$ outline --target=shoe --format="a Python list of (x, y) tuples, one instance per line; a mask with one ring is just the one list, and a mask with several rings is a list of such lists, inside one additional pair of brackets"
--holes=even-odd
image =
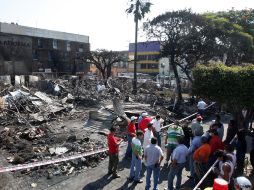
[(120, 178), (121, 176), (117, 174), (115, 174), (111, 177), (116, 178)]
[(143, 180), (135, 180), (134, 183), (143, 183)]
[(128, 181), (132, 182), (134, 179), (134, 177), (128, 177), (128, 179), (127, 177)]
[(109, 171), (107, 174), (108, 175), (110, 175), (114, 173)]

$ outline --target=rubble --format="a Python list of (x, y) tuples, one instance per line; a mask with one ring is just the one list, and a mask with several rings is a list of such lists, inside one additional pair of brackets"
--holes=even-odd
[[(23, 86), (18, 87), (6, 86), (0, 87), (0, 148), (2, 153), (10, 164), (17, 165), (49, 160), (83, 153), (107, 147), (107, 143), (106, 136), (108, 132), (108, 128), (113, 125), (118, 127), (117, 135), (125, 139), (125, 132), (128, 121), (128, 117), (134, 115), (138, 116), (144, 111), (148, 112), (152, 117), (159, 113), (168, 125), (183, 113), (175, 113), (169, 108), (172, 104), (173, 95), (168, 93), (168, 89), (160, 90), (155, 82), (143, 83), (139, 83), (139, 90), (138, 95), (132, 95), (132, 80), (123, 78), (114, 78), (109, 81), (106, 86), (104, 82), (98, 80), (88, 79), (81, 80), (77, 77), (72, 77), (68, 79), (46, 80), (39, 80), (28, 88)], [(26, 176), (36, 178), (43, 177), (48, 180), (53, 180), (58, 176), (67, 176), (74, 175), (88, 168), (97, 166), (99, 162), (107, 156), (106, 152), (60, 163), (14, 172), (16, 177), (22, 177)], [(187, 114), (194, 112), (187, 106), (183, 108)], [(33, 183), (39, 186), (41, 184)]]

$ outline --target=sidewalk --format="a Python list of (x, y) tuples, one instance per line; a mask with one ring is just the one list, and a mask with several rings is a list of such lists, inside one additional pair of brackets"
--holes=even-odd
[[(88, 171), (78, 175), (79, 176), (74, 176), (65, 181), (51, 187), (47, 188), (47, 190), (71, 190), (69, 189), (76, 190), (116, 190), (137, 189), (135, 190), (145, 189), (145, 177), (141, 177), (144, 182), (140, 184), (130, 183), (127, 179), (129, 175), (130, 169), (130, 160), (123, 159), (124, 154), (125, 152), (125, 148), (120, 151), (119, 176), (120, 174), (122, 178), (115, 179), (107, 175), (108, 158), (103, 161), (95, 168), (88, 170)], [(163, 161), (159, 182), (159, 189), (164, 189), (167, 185), (167, 179), (169, 168), (163, 166), (164, 162)], [(182, 177), (182, 183), (185, 183), (188, 179), (187, 177), (188, 173), (184, 169)], [(145, 167), (143, 164), (143, 170), (142, 172), (143, 176), (146, 175), (145, 171)], [(153, 182), (152, 176), (151, 181)]]

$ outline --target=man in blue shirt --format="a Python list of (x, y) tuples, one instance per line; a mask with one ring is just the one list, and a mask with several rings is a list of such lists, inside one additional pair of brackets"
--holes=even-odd
[(176, 186), (176, 190), (179, 190), (181, 185), (182, 175), (182, 171), (185, 166), (187, 160), (188, 152), (188, 148), (184, 145), (184, 141), (183, 137), (179, 137), (178, 139), (178, 143), (179, 143), (172, 153), (172, 160), (169, 173), (168, 176), (168, 190), (173, 190), (173, 181), (175, 176), (177, 177)]
[(189, 178), (194, 179), (195, 175), (194, 166), (193, 155), (196, 149), (197, 150), (201, 145), (201, 136), (194, 136), (194, 137), (188, 150), (189, 156), (189, 164), (190, 172), (190, 176), (188, 176)]

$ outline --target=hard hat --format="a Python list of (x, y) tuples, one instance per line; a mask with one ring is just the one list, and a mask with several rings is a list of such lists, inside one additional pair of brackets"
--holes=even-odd
[(250, 180), (245, 177), (241, 176), (242, 177), (236, 177), (238, 178), (234, 179), (234, 185), (236, 190), (250, 190), (252, 189), (252, 185), (250, 181)]

